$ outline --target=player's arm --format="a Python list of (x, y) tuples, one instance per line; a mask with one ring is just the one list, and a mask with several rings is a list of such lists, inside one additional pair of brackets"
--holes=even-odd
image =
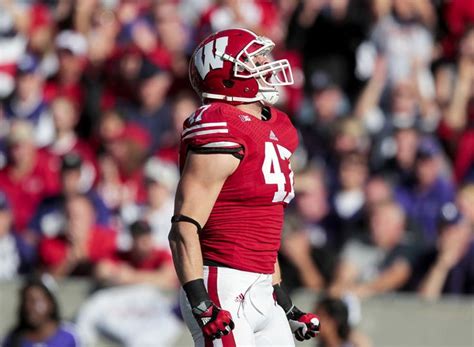
[[(235, 170), (239, 164), (239, 160), (229, 154), (197, 154), (189, 152), (177, 190), (175, 201), (175, 216), (185, 216), (194, 220), (201, 226), (205, 225), (215, 202), (225, 181)], [(203, 265), (197, 225), (190, 222), (181, 221), (173, 223), (169, 236), (170, 245), (177, 274), (180, 281), (183, 285), (190, 281), (203, 277), (202, 272)]]
[(205, 225), (217, 198), (225, 181), (238, 167), (240, 161), (235, 157), (228, 154), (197, 154), (191, 151), (188, 154), (177, 190), (175, 202), (175, 213), (171, 230), (169, 236), (169, 240), (176, 272), (186, 294), (195, 316), (202, 327), (204, 334), (214, 338), (227, 333), (226, 327), (233, 325), (229, 313), (218, 308), (210, 299), (203, 282), (203, 260), (199, 240), (200, 228)]
[(305, 313), (298, 309), (292, 302), (291, 298), (281, 286), (282, 281), (280, 268), (278, 259), (275, 264), (274, 272), (272, 276), (272, 282), (274, 290), (274, 296), (277, 302), (283, 309), (286, 315), (293, 333), (298, 341), (308, 340), (309, 339), (316, 336), (319, 332), (320, 326), (319, 318), (315, 315), (311, 313)]

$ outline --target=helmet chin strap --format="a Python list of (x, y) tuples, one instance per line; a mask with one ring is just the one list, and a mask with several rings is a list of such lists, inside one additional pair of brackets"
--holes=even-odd
[(276, 89), (272, 88), (260, 88), (258, 94), (257, 92), (257, 96), (260, 96), (260, 100), (261, 100), (271, 105), (273, 105), (277, 103), (279, 99), (279, 93)]
[(258, 91), (257, 96), (260, 96), (261, 100), (271, 105), (273, 105), (277, 103), (279, 99), (279, 93), (275, 87), (269, 87), (265, 85), (265, 81), (263, 77), (261, 77), (256, 79), (259, 86), (259, 90)]

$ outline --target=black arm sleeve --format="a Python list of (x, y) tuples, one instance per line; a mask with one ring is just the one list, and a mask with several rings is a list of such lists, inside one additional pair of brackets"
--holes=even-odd
[(274, 288), (274, 293), (277, 303), (282, 307), (285, 312), (285, 314), (287, 314), (292, 310), (294, 306), (290, 297), (287, 293), (280, 285), (281, 284), (276, 284), (272, 287)]
[(204, 282), (202, 278), (193, 280), (183, 284), (183, 288), (186, 293), (189, 302), (192, 308), (196, 307), (203, 302), (210, 301), (209, 295), (205, 287)]

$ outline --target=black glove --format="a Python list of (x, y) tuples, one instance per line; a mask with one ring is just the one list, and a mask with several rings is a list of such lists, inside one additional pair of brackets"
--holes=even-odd
[(316, 336), (319, 332), (320, 328), (320, 323), (319, 318), (314, 314), (301, 312), (297, 307), (293, 306), (293, 308), (287, 313), (287, 317), (292, 331), (298, 341), (308, 340), (309, 339)]
[(276, 301), (285, 311), (291, 330), (298, 341), (306, 340), (316, 336), (319, 332), (320, 326), (320, 322), (318, 317), (311, 313), (305, 313), (301, 311), (293, 305), (290, 297), (279, 284), (273, 285), (274, 291), (274, 296)]

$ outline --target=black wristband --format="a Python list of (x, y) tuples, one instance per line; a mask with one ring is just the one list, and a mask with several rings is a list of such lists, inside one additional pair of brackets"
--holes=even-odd
[(285, 312), (285, 314), (287, 314), (291, 311), (294, 306), (290, 297), (286, 292), (280, 285), (281, 284), (276, 284), (272, 287), (274, 288), (274, 293), (277, 303), (282, 307)]
[(186, 293), (188, 300), (192, 308), (199, 306), (199, 304), (205, 301), (211, 301), (208, 293), (205, 287), (204, 282), (202, 278), (194, 280), (188, 282), (183, 285), (183, 288)]

